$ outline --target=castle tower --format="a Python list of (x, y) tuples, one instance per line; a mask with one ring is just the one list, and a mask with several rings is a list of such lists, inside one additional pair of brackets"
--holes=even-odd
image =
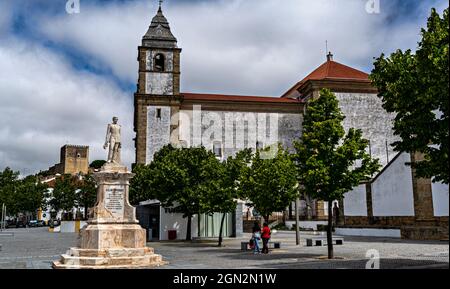
[(164, 15), (160, 4), (156, 15), (153, 18), (147, 33), (143, 36), (142, 45), (138, 47), (139, 76), (137, 88), (135, 95), (135, 110), (134, 129), (136, 133), (135, 145), (136, 149), (136, 164), (145, 164), (153, 161), (153, 155), (165, 145), (171, 143), (176, 144), (178, 141), (178, 121), (177, 117), (180, 104), (180, 56), (181, 50), (177, 45), (177, 40), (172, 33), (168, 21)]

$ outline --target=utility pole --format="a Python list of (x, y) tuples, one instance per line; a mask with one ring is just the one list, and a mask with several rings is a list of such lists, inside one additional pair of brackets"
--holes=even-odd
[(1, 223), (0, 224), (0, 231), (3, 231), (5, 228), (5, 223), (6, 211), (5, 213), (6, 207), (4, 203), (2, 205)]
[(298, 197), (295, 202), (295, 212), (296, 220), (295, 224), (296, 228), (296, 244), (297, 246), (300, 245), (300, 240), (299, 223), (299, 205), (300, 201)]

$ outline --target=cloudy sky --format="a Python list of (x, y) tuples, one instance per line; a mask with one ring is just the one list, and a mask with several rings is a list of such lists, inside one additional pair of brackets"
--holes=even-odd
[[(119, 116), (123, 129), (123, 158), (128, 166), (134, 161), (133, 126), (133, 99), (137, 78), (137, 47), (157, 9), (158, 0), (80, 0), (80, 13), (67, 14), (65, 2), (77, 0), (0, 0), (0, 170), (7, 166), (20, 171), (24, 175), (44, 170), (59, 161), (59, 148), (66, 143), (91, 146), (91, 160), (105, 158), (105, 153), (101, 148), (107, 124), (113, 115)], [(322, 63), (325, 59), (325, 39), (329, 44), (329, 49), (335, 54), (335, 60), (367, 72), (371, 72), (373, 57), (398, 49), (416, 49), (420, 28), (424, 26), (431, 7), (437, 7), (440, 13), (449, 3), (443, 0), (414, 1), (380, 0), (380, 12), (369, 14), (366, 9), (367, 0), (166, 0), (163, 9), (182, 51), (182, 91), (278, 96)]]

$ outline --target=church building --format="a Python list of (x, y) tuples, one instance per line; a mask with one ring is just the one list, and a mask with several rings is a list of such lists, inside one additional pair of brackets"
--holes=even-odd
[[(364, 137), (370, 141), (369, 149), (372, 156), (378, 158), (383, 167), (388, 167), (398, 154), (394, 152), (391, 144), (398, 139), (393, 133), (392, 124), (394, 116), (383, 109), (381, 101), (377, 96), (377, 89), (372, 86), (368, 74), (335, 61), (331, 52), (323, 64), (278, 97), (210, 94), (183, 91), (180, 85), (181, 72), (180, 61), (182, 50), (177, 44), (177, 38), (172, 34), (169, 24), (160, 6), (138, 48), (139, 74), (137, 89), (134, 98), (134, 127), (136, 134), (135, 143), (137, 164), (148, 164), (153, 161), (154, 154), (167, 144), (184, 147), (201, 146), (213, 151), (218, 159), (223, 160), (245, 148), (263, 148), (280, 142), (287, 149), (292, 150), (294, 141), (301, 138), (304, 109), (308, 100), (319, 97), (320, 88), (329, 88), (336, 94), (345, 117), (344, 126), (346, 130), (352, 127), (362, 130)], [(170, 212), (170, 208), (161, 208), (156, 200), (141, 203), (142, 208), (138, 208), (142, 225), (152, 230), (152, 237), (161, 240), (169, 239), (169, 231), (177, 230), (177, 238), (184, 238), (186, 222), (180, 215)], [(197, 216), (193, 221), (193, 237), (212, 237), (217, 235), (220, 216)], [(225, 235), (232, 236), (242, 235), (243, 203), (240, 203), (234, 214), (227, 217)], [(326, 204), (314, 201), (314, 215), (318, 218), (326, 218), (327, 211)], [(370, 226), (366, 215), (366, 219), (359, 219), (361, 225)], [(366, 193), (359, 192), (365, 197), (355, 202), (367, 202)], [(344, 216), (346, 208), (343, 201), (340, 206)], [(349, 202), (348, 206), (356, 205)]]

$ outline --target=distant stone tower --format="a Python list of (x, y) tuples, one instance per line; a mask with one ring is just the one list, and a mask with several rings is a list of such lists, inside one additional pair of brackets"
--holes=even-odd
[(73, 145), (65, 145), (61, 147), (60, 156), (60, 163), (48, 169), (53, 174), (70, 174), (74, 175), (80, 173), (87, 174), (89, 170), (89, 146)]
[(138, 49), (139, 75), (137, 90), (135, 94), (135, 110), (134, 129), (136, 133), (135, 145), (136, 149), (136, 164), (145, 164), (152, 161), (154, 153), (161, 149), (166, 144), (178, 142), (178, 121), (177, 117), (180, 105), (180, 57), (181, 49), (177, 47), (177, 40), (171, 32), (169, 24), (162, 11), (160, 5), (157, 13), (154, 17), (147, 32), (143, 37), (142, 44)]

